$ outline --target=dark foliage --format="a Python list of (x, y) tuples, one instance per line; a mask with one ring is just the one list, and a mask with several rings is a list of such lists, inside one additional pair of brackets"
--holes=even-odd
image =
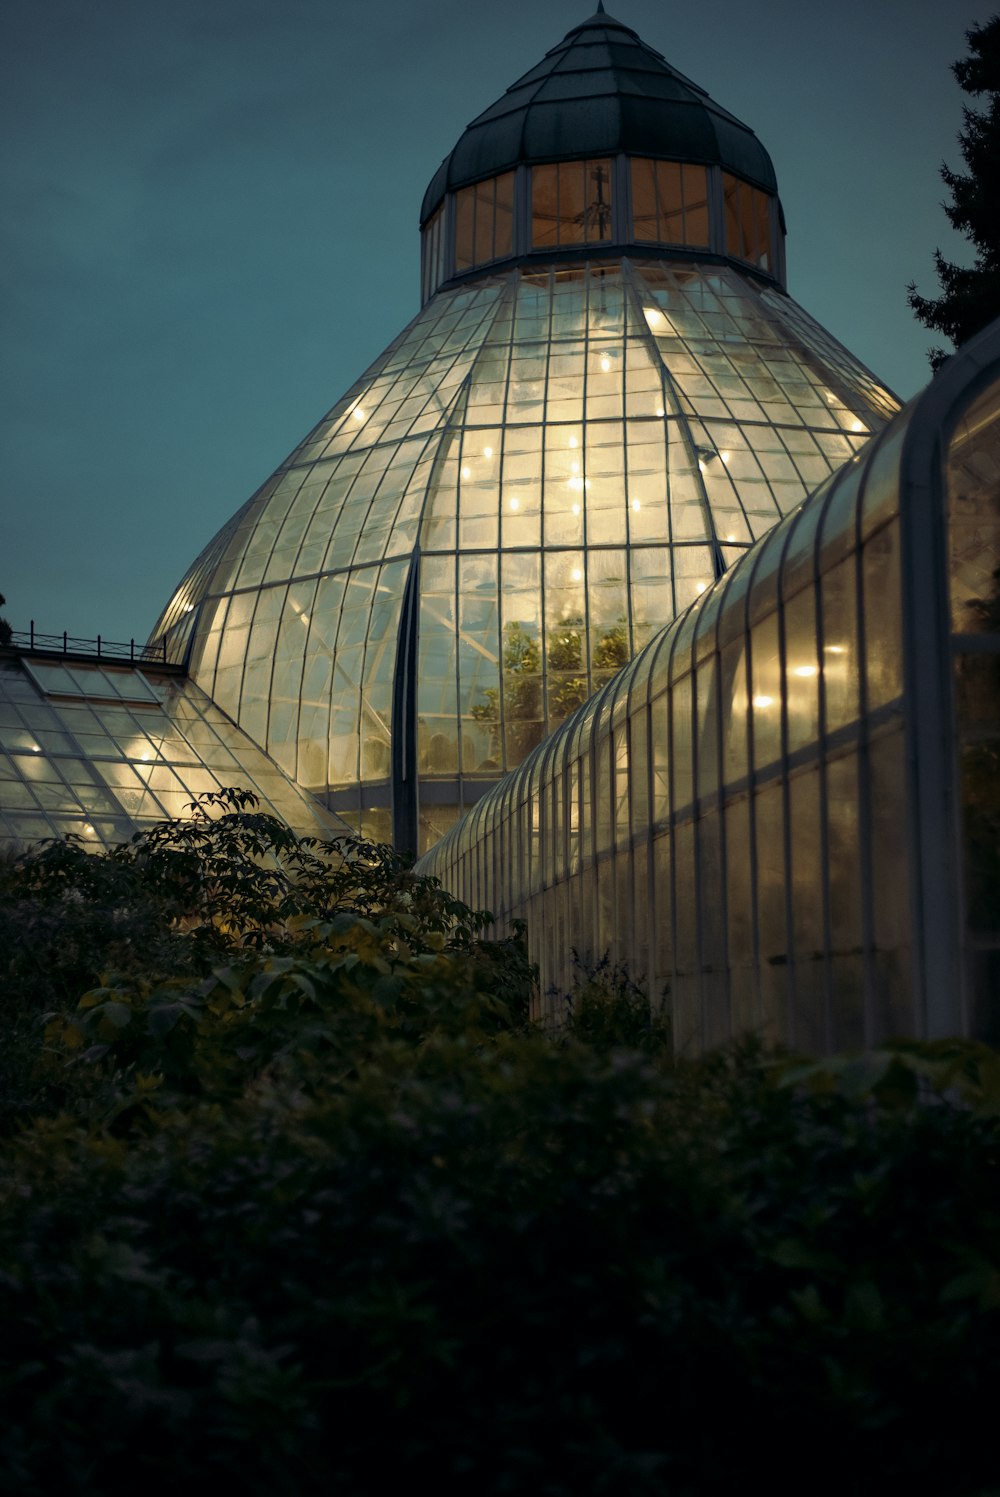
[(173, 949), (164, 910), (146, 914), (167, 955), (160, 968), (138, 961), (47, 1015), (32, 1121), (0, 1142), (0, 1489), (20, 1494), (164, 1494), (223, 1485), (252, 1494), (375, 1494), (399, 1488), (482, 1494), (703, 1494), (763, 1485), (772, 1493), (838, 1493), (875, 1487), (967, 1497), (988, 1492), (997, 1470), (992, 1414), (1000, 1363), (1000, 1059), (984, 1046), (911, 1046), (822, 1063), (793, 1062), (750, 1043), (693, 1063), (674, 1063), (664, 1019), (623, 972), (586, 973), (557, 1037), (531, 1029), (523, 1012), (532, 975), (520, 942), (484, 943), (483, 920), (374, 852), (358, 873), (336, 866), (339, 908), (315, 890), (310, 908), (275, 913), (295, 884), (290, 861), (266, 921), (266, 901), (230, 924), (201, 877)]
[[(908, 287), (908, 303), (924, 326), (946, 335), (957, 349), (1000, 314), (1000, 17), (994, 17), (966, 33), (971, 55), (953, 64), (953, 71), (962, 89), (973, 97), (986, 99), (983, 110), (963, 108), (964, 126), (958, 139), (967, 171), (958, 173), (943, 165), (940, 173), (952, 200), (943, 206), (952, 226), (968, 237), (976, 252), (973, 267), (963, 267), (947, 261), (939, 250), (935, 251), (935, 266), (942, 293), (936, 300), (919, 296), (914, 283)], [(936, 370), (949, 355), (942, 347), (929, 350), (931, 366)]]

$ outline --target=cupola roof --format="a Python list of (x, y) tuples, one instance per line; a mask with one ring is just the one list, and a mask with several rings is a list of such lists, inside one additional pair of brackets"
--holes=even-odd
[(771, 158), (750, 129), (711, 99), (706, 91), (679, 72), (625, 24), (604, 12), (600, 4), (596, 13), (570, 30), (539, 64), (516, 81), (503, 96), (471, 122), (426, 189), (421, 211), (421, 224), (428, 219), (447, 192), (519, 165), (625, 153), (721, 166), (773, 194), (778, 190)]

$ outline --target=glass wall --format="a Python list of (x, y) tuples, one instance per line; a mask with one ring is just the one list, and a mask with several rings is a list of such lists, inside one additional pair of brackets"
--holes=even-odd
[[(995, 1038), (1000, 954), (1000, 800), (1000, 652), (996, 600), (1000, 561), (1000, 337), (993, 334), (994, 380), (982, 391), (981, 361), (959, 359), (871, 445), (785, 518), (495, 789), (417, 866), (473, 905), (527, 920), (533, 957), (540, 962), (545, 1007), (558, 1013), (570, 979), (570, 948), (626, 963), (671, 1008), (679, 1050), (696, 1050), (746, 1030), (812, 1052), (870, 1045), (893, 1035), (969, 1032)], [(962, 413), (949, 450), (947, 509), (940, 479), (938, 433), (951, 430), (956, 409)], [(946, 811), (960, 776), (961, 814)], [(950, 575), (952, 625), (935, 600), (947, 597)], [(958, 847), (965, 877), (948, 877)], [(939, 533), (950, 520), (948, 560)]]
[[(514, 271), (440, 294), (204, 552), (175, 594), (154, 637), (166, 636), (181, 659), (190, 636), (193, 677), (287, 773), (372, 835), (390, 835), (394, 741), (412, 730), (424, 846), (624, 664), (626, 660), (866, 441), (896, 407), (892, 397), (790, 300), (728, 267), (612, 261)], [(418, 648), (405, 668), (398, 658), (403, 599), (412, 575)], [(393, 712), (405, 703), (413, 718), (394, 725)]]
[[(451, 278), (516, 255), (520, 257), (560, 248), (607, 244), (694, 248), (732, 256), (779, 280), (784, 273), (776, 251), (771, 195), (728, 173), (699, 164), (623, 156), (522, 167), (459, 189), (444, 198), (422, 229), (422, 302), (427, 302), (439, 286)], [(713, 221), (725, 228), (713, 231)], [(524, 186), (519, 200), (518, 181)]]
[(301, 834), (328, 838), (346, 834), (350, 829), (304, 794), (191, 682), (153, 670), (25, 657), (0, 662), (0, 844), (25, 844), (73, 833), (95, 849), (111, 847), (160, 819), (183, 816), (189, 803), (199, 794), (233, 786), (250, 789), (259, 796), (262, 806)]

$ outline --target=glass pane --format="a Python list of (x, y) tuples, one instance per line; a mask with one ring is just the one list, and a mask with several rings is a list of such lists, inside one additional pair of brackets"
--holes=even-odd
[(496, 181), (494, 257), (498, 259), (513, 254), (513, 246), (514, 172), (503, 173)]
[(658, 237), (657, 226), (655, 164), (648, 159), (632, 158), (631, 163), (632, 205), (633, 219), (633, 238), (639, 242), (656, 242)]
[(466, 188), (459, 191), (456, 197), (456, 235), (455, 242), (456, 272), (471, 268), (474, 263), (474, 248), (475, 188)]
[(532, 168), (532, 245), (539, 248), (559, 244), (559, 168), (554, 165), (545, 165)]

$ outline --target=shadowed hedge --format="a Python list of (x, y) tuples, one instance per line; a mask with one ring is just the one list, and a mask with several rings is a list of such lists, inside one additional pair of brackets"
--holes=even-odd
[(1, 1483), (16, 1493), (162, 1493), (220, 1483), (250, 1492), (375, 1494), (404, 1485), (459, 1493), (727, 1493), (764, 1480), (771, 1492), (840, 1492), (904, 1482), (909, 1492), (985, 1493), (997, 1477), (992, 1418), (1000, 1361), (1000, 1214), (997, 1191), (1000, 1066), (993, 1051), (960, 1043), (905, 1047), (820, 1064), (771, 1055), (752, 1042), (694, 1063), (674, 1064), (665, 1027), (630, 985), (589, 983), (577, 995), (564, 1033), (546, 1037), (523, 1021), (530, 971), (518, 945), (481, 942), (482, 922), (428, 887), (417, 919), (400, 868), (390, 899), (276, 916), (249, 944), (230, 931), (202, 971), (121, 971), (49, 1012), (31, 1062), (34, 1117), (4, 1140), (0, 1191)]

